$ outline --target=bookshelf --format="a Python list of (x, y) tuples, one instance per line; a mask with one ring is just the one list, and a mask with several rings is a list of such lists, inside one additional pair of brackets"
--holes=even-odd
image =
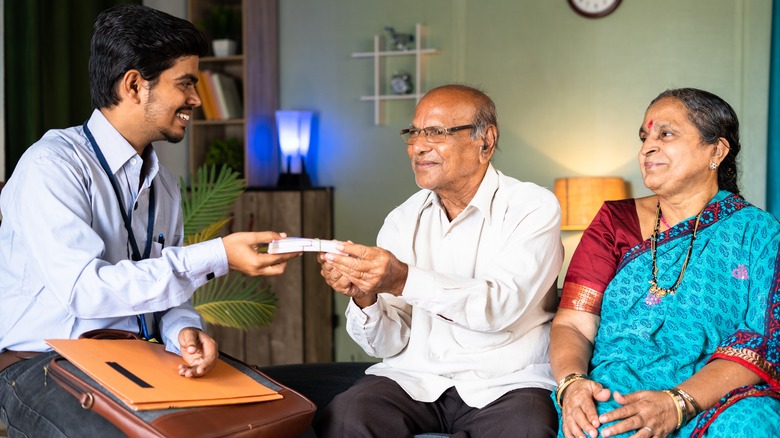
[(236, 138), (242, 146), (244, 166), (243, 172), (250, 188), (275, 185), (279, 170), (279, 153), (276, 145), (274, 112), (278, 107), (278, 0), (188, 0), (188, 19), (197, 25), (205, 21), (215, 5), (225, 6), (239, 11), (241, 18), (241, 41), (236, 55), (218, 57), (211, 55), (201, 58), (200, 69), (226, 74), (238, 81), (243, 109), (243, 117), (224, 120), (215, 119), (207, 120), (201, 107), (195, 112), (189, 126), (189, 140), (188, 169), (192, 175), (204, 161), (209, 147), (214, 140)]
[[(275, 189), (279, 172), (279, 150), (276, 137), (275, 112), (279, 106), (278, 65), (278, 0), (189, 0), (188, 11), (190, 21), (197, 25), (206, 18), (214, 5), (226, 6), (241, 11), (242, 35), (237, 55), (216, 57), (210, 55), (200, 59), (200, 69), (227, 74), (239, 80), (243, 105), (243, 117), (223, 120), (205, 118), (202, 109), (195, 112), (190, 122), (188, 167), (193, 174), (203, 162), (209, 146), (215, 139), (238, 138), (243, 145), (245, 177), (249, 187), (234, 206), (229, 232), (274, 230), (287, 232), (289, 236), (311, 237), (333, 239), (332, 188), (313, 188), (297, 190)], [(216, 339), (222, 351), (253, 364), (268, 365), (308, 362), (328, 362), (333, 360), (333, 292), (321, 277), (315, 253), (308, 253), (289, 262), (284, 274), (265, 279), (279, 300), (274, 319), (269, 326), (245, 331), (221, 327), (207, 327), (207, 332)]]

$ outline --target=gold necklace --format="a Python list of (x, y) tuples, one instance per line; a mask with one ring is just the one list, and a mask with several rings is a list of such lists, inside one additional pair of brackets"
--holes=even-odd
[(658, 271), (656, 255), (656, 246), (659, 236), (659, 232), (661, 213), (660, 202), (657, 203), (657, 216), (653, 233), (651, 237), (651, 250), (653, 266), (652, 275), (652, 280), (648, 281), (651, 286), (648, 294), (658, 298), (652, 300), (646, 299), (647, 304), (656, 304), (664, 297), (668, 295), (674, 295), (681, 282), (691, 255), (694, 242), (695, 241), (700, 220), (703, 210), (697, 215), (695, 224), (688, 250), (680, 273), (674, 285), (670, 288), (663, 288), (658, 286), (657, 281), (657, 275)]

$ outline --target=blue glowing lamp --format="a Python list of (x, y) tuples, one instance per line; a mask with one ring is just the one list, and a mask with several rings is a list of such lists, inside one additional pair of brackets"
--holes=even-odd
[(281, 110), (276, 112), (276, 118), (280, 148), (282, 157), (282, 172), (277, 183), (277, 187), (288, 188), (303, 188), (311, 186), (310, 178), (306, 172), (305, 159), (309, 149), (313, 113), (309, 111), (297, 111)]

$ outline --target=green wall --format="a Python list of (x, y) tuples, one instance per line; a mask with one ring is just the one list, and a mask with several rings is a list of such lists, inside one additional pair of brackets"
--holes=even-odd
[[(374, 126), (373, 103), (358, 100), (373, 91), (373, 65), (370, 60), (351, 58), (351, 52), (372, 51), (374, 34), (382, 34), (385, 25), (403, 32), (413, 32), (416, 21), (426, 25), (425, 46), (440, 49), (441, 53), (425, 58), (423, 90), (453, 81), (478, 86), (494, 98), (498, 109), (501, 137), (495, 165), (509, 175), (551, 188), (556, 177), (587, 175), (617, 175), (629, 180), (635, 196), (646, 195), (636, 160), (639, 144), (637, 132), (648, 102), (665, 88), (689, 86), (708, 89), (732, 103), (742, 122), (741, 182), (745, 198), (763, 207), (765, 199), (766, 116), (771, 15), (771, 0), (625, 0), (610, 17), (592, 20), (579, 17), (561, 0), (280, 0), (281, 109), (311, 109), (319, 115), (311, 158), (317, 184), (335, 187), (335, 236), (371, 245), (387, 213), (417, 189), (398, 131), (407, 125), (413, 116), (414, 101), (385, 102), (384, 125)], [(347, 301), (338, 295), (336, 308), (342, 322), (336, 330), (336, 357), (341, 361), (369, 359), (344, 333), (343, 312)], [(387, 63), (387, 77), (396, 70), (414, 71), (409, 62), (399, 59)], [(563, 235), (568, 254), (574, 249), (579, 236), (571, 233)]]

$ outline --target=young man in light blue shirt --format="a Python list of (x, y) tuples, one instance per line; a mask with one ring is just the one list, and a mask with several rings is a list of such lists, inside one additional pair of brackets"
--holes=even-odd
[(55, 385), (44, 385), (43, 369), (53, 354), (44, 339), (76, 338), (87, 331), (108, 328), (140, 332), (139, 315), (154, 313), (159, 316), (157, 327), (167, 350), (180, 354), (187, 365), (180, 365), (179, 374), (186, 377), (200, 377), (213, 368), (218, 354), (216, 342), (202, 330), (203, 322), (189, 301), (196, 288), (232, 269), (251, 275), (275, 275), (283, 272), (287, 261), (298, 254), (272, 255), (257, 252), (258, 246), (284, 236), (274, 232), (235, 233), (222, 238), (183, 247), (180, 190), (173, 175), (159, 163), (151, 142), (163, 140), (176, 143), (182, 139), (194, 108), (202, 103), (195, 90), (199, 58), (207, 53), (206, 38), (191, 23), (144, 6), (126, 5), (104, 11), (95, 22), (89, 66), (93, 113), (82, 126), (50, 131), (26, 151), (0, 195), (3, 216), (0, 233), (0, 419), (12, 434), (16, 431), (31, 436), (116, 436), (120, 432), (96, 414), (81, 409), (74, 399)]

